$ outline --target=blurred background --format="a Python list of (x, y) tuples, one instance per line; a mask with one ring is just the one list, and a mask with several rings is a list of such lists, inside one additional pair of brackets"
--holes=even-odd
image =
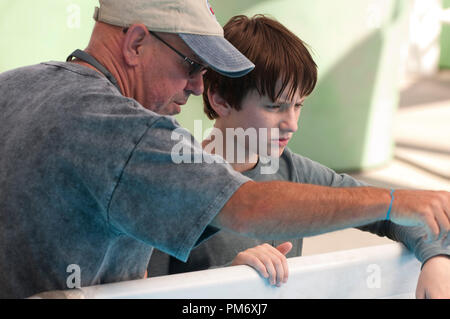
[[(290, 143), (290, 149), (338, 171), (348, 173), (375, 186), (389, 187), (450, 190), (450, 0), (343, 0), (339, 1), (321, 0), (209, 0), (219, 21), (223, 26), (233, 14), (266, 14), (280, 21), (308, 44), (319, 69), (319, 80), (315, 91), (306, 101), (296, 136)], [(64, 60), (73, 50), (86, 48), (94, 23), (92, 16), (98, 0), (0, 0), (0, 72), (23, 66), (51, 60)], [(351, 229), (305, 239), (304, 254), (308, 255), (338, 250), (390, 243), (387, 239)], [(201, 120), (204, 132), (214, 124), (203, 114), (202, 97), (192, 97), (181, 114), (176, 117), (180, 124), (194, 133), (194, 120)]]

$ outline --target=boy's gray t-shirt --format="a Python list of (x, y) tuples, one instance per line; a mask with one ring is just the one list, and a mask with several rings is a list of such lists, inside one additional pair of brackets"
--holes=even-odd
[[(275, 246), (285, 241), (267, 241), (249, 238), (227, 232), (221, 232), (192, 251), (187, 262), (176, 260), (161, 252), (156, 250), (151, 258), (148, 271), (149, 276), (156, 276), (200, 270), (221, 266), (229, 265), (238, 253), (247, 249), (267, 242)], [(242, 173), (256, 181), (268, 181), (277, 180), (334, 187), (360, 187), (369, 185), (346, 174), (339, 174), (329, 168), (303, 156), (294, 153), (287, 147), (279, 159), (279, 169), (272, 174), (263, 174), (262, 167), (271, 168), (271, 163), (263, 164), (260, 160), (254, 169)], [(422, 263), (435, 255), (450, 255), (450, 247), (443, 247), (442, 241), (427, 243), (424, 239), (425, 231), (420, 227), (403, 227), (388, 221), (380, 221), (356, 228), (404, 243), (416, 256)], [(293, 249), (285, 256), (290, 257), (301, 256), (303, 243), (302, 238), (294, 238), (290, 240), (293, 244)]]
[[(6, 72), (0, 76), (0, 298), (22, 298), (44, 291), (71, 288), (77, 266), (80, 271), (81, 286), (87, 286), (143, 278), (147, 267), (152, 246), (185, 261), (193, 246), (218, 231), (208, 225), (238, 188), (249, 179), (237, 173), (227, 164), (175, 164), (171, 157), (172, 147), (181, 141), (172, 138), (173, 129), (190, 140), (191, 135), (180, 127), (172, 117), (159, 115), (144, 108), (135, 100), (125, 97), (102, 75), (91, 69), (72, 63), (50, 62)], [(200, 145), (196, 142), (191, 147), (202, 152)]]

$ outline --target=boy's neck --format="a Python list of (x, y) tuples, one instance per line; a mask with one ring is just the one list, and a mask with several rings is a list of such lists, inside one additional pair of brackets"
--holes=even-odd
[(249, 171), (255, 168), (258, 162), (258, 158), (256, 161), (256, 162), (236, 163), (232, 163), (230, 164), (233, 168), (236, 171), (242, 173), (248, 171)]
[[(251, 170), (257, 165), (259, 158), (258, 154), (253, 153), (251, 154), (246, 154), (249, 152), (245, 152), (245, 161), (237, 163), (236, 158), (234, 161), (229, 163), (233, 168), (235, 170), (242, 173), (243, 172)], [(227, 154), (226, 145), (227, 145), (226, 140), (227, 142), (226, 130), (217, 127), (222, 133), (222, 137), (223, 139), (221, 144), (222, 146), (222, 150), (217, 150), (210, 146), (207, 151), (209, 153), (222, 156), (225, 159), (227, 159), (225, 154)], [(210, 144), (215, 141), (210, 137), (209, 137), (202, 141), (202, 148), (204, 149)], [(236, 146), (234, 150), (235, 157), (236, 157), (237, 151)], [(216, 142), (214, 146), (221, 143)]]

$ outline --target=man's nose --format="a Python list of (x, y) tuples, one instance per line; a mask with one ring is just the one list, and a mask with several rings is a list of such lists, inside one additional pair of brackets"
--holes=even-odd
[(194, 95), (198, 96), (202, 94), (204, 90), (203, 75), (203, 73), (199, 73), (194, 75), (189, 78), (185, 89)]

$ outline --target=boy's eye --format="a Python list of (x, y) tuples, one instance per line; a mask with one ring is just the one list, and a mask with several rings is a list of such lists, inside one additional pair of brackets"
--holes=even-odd
[[(266, 105), (265, 107), (268, 109), (272, 110), (276, 110), (283, 109), (284, 110), (289, 108), (291, 106), (288, 104), (281, 104), (283, 105), (277, 104), (274, 104), (270, 105)], [(303, 104), (302, 103), (298, 103), (293, 106), (297, 109), (301, 109), (303, 106)]]

